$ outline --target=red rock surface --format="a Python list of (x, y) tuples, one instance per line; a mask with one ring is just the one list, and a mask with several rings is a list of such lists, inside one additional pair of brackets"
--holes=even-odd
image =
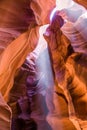
[[(86, 45), (87, 41), (83, 37), (78, 35), (77, 42), (81, 39), (83, 43), (77, 48), (78, 52), (74, 49), (73, 42), (73, 37), (68, 37), (69, 33), (68, 32), (71, 31), (71, 36), (78, 34), (78, 31), (72, 31), (77, 29), (78, 22), (69, 25), (73, 27), (69, 30), (68, 26), (63, 26), (66, 28), (61, 28), (64, 24), (63, 16), (58, 16), (58, 11), (54, 18), (52, 22), (50, 22), (50, 15), (52, 11), (56, 4), (56, 0), (32, 0), (28, 1), (24, 0), (1, 0), (0, 3), (0, 65), (0, 125), (0, 130), (25, 130), (29, 129), (40, 130), (82, 130), (80, 129), (86, 130), (87, 128), (87, 76), (87, 64)], [(50, 23), (43, 38), (43, 34), (44, 30), (40, 35), (40, 26)], [(87, 4), (86, 0), (74, 0), (78, 3), (82, 5), (87, 9)], [(41, 42), (45, 42), (45, 45), (40, 47), (41, 50), (32, 52), (38, 44), (44, 44)], [(46, 67), (43, 71), (43, 65), (47, 57), (50, 61), (46, 60)], [(42, 66), (38, 66), (41, 61)], [(80, 52), (80, 49), (83, 49), (83, 52)], [(46, 46), (48, 43), (48, 51)], [(83, 27), (83, 22), (80, 27)], [(86, 46), (83, 47), (84, 42)], [(11, 123), (12, 121), (12, 126), (10, 129)], [(86, 31), (84, 27), (84, 33)], [(63, 32), (67, 30), (67, 33)], [(3, 96), (4, 98), (6, 101), (3, 100)], [(84, 22), (85, 18), (84, 17), (83, 21)], [(12, 114), (12, 119), (10, 118)], [(46, 49), (44, 52), (44, 48)], [(48, 69), (51, 68), (52, 70)]]

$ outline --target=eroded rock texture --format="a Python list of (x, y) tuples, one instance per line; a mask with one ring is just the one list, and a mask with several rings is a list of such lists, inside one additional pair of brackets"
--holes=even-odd
[(74, 1), (83, 6), (87, 9), (87, 1), (85, 0), (74, 0)]
[(31, 4), (31, 7), (35, 15), (35, 19), (36, 17), (37, 24), (42, 25), (50, 23), (50, 15), (53, 9), (56, 5), (56, 0), (46, 0), (48, 1), (40, 0), (32, 0), (30, 6)]
[[(50, 23), (50, 15), (52, 11), (56, 4), (56, 0), (30, 0), (32, 1), (24, 0), (1, 0), (0, 3), (0, 66), (0, 112), (0, 130), (82, 130), (80, 129), (87, 130), (87, 87), (87, 63), (86, 65), (87, 59), (87, 36), (86, 38), (87, 28), (86, 30), (87, 12), (83, 7), (82, 9), (74, 21), (74, 24), (72, 18), (74, 16), (72, 9), (79, 6), (78, 5), (68, 9), (69, 13), (67, 15), (67, 9), (63, 10), (64, 16), (59, 10), (55, 14), (52, 21)], [(87, 9), (87, 3), (85, 0), (81, 1), (74, 0), (78, 3), (82, 5)], [(44, 63), (47, 58), (45, 70), (43, 70)], [(45, 33), (46, 28), (45, 24), (49, 24), (49, 25)], [(40, 46), (43, 41), (46, 45)], [(38, 45), (37, 50), (33, 51), (37, 45)], [(44, 25), (42, 26), (42, 33), (40, 26)], [(66, 20), (67, 16), (69, 21)], [(44, 32), (44, 38), (42, 37)], [(4, 96), (5, 102), (3, 99)], [(48, 43), (48, 47), (46, 46)]]
[[(78, 52), (76, 53), (72, 42), (74, 41), (73, 36), (71, 36), (70, 42), (66, 36), (69, 36), (69, 29), (67, 32), (68, 35), (64, 36), (60, 29), (61, 25), (62, 18), (59, 15), (60, 20), (56, 21), (54, 25), (54, 20), (51, 24), (47, 30), (48, 31), (48, 35), (45, 37), (49, 44), (49, 47), (52, 59), (53, 69), (54, 67), (55, 78), (59, 87), (64, 90), (64, 94), (68, 102), (68, 107), (69, 117), (73, 116), (75, 114), (78, 118), (78, 120), (86, 121), (86, 114), (87, 110), (85, 109), (87, 104), (86, 96), (87, 90), (86, 85), (86, 80), (84, 76), (86, 72), (85, 68), (86, 65), (85, 60), (86, 56), (86, 52), (85, 50), (87, 49), (85, 44), (86, 42), (86, 40), (79, 35), (78, 34), (78, 39), (82, 39), (84, 42), (77, 41), (77, 47), (79, 42), (80, 44), (78, 48)], [(72, 50), (72, 53), (68, 48), (68, 46), (71, 46)], [(73, 112), (73, 107), (74, 105), (75, 113)], [(54, 128), (55, 130), (55, 123), (53, 123)], [(85, 52), (83, 53), (79, 53), (79, 51)], [(83, 62), (82, 58), (80, 57), (84, 57), (84, 60)], [(71, 32), (73, 33), (72, 35), (75, 35), (72, 30)], [(81, 129), (82, 127), (82, 125), (80, 121), (79, 122), (81, 125)], [(67, 130), (68, 129), (67, 127), (63, 127)], [(54, 103), (56, 101), (55, 97), (54, 99)], [(58, 15), (57, 17), (55, 13), (55, 16), (57, 19)], [(85, 46), (84, 48), (83, 50), (83, 46)], [(77, 74), (78, 72), (79, 70), (79, 74)], [(57, 29), (57, 30), (55, 29), (56, 27)], [(80, 127), (76, 128), (79, 129), (79, 128)], [(72, 128), (68, 128), (70, 129), (72, 129)], [(55, 122), (55, 117), (54, 120)], [(58, 23), (59, 21), (59, 25)], [(66, 27), (68, 27), (67, 25)], [(66, 31), (65, 29), (64, 31)], [(82, 62), (82, 64), (80, 63)], [(80, 61), (81, 59), (81, 62)], [(85, 63), (85, 66), (84, 65)], [(82, 112), (83, 111), (85, 112)], [(51, 123), (51, 120), (50, 121)], [(84, 126), (83, 127), (84, 129)]]
[[(14, 40), (21, 34), (19, 33), (25, 32), (28, 28), (29, 24), (30, 26), (31, 21), (35, 23), (36, 23), (34, 17), (34, 16), (31, 10), (28, 5), (29, 5), (29, 0), (27, 4), (25, 1), (9, 1), (5, 0), (7, 1), (0, 1), (0, 55), (0, 62), (1, 68), (0, 73), (1, 80), (0, 81), (1, 82), (0, 85), (1, 86), (1, 84), (6, 85), (6, 87), (7, 91), (5, 89), (5, 87), (2, 87), (0, 89), (2, 92), (4, 94), (3, 92), (6, 92), (8, 93), (9, 87), (7, 87), (7, 82), (10, 83), (12, 83), (14, 79), (14, 77), (11, 81), (10, 75), (12, 77), (11, 71), (10, 71), (11, 69), (13, 74), (14, 73), (13, 75), (15, 75), (14, 69), (12, 70), (10, 64), (9, 65), (10, 62), (12, 66), (14, 66), (13, 68), (16, 68), (18, 64), (12, 65), (11, 60), (11, 57), (8, 57), (14, 55), (14, 56), (12, 57), (18, 56), (18, 55), (18, 51), (17, 50), (18, 46), (17, 44), (20, 44), (19, 48), (19, 50), (23, 49), (21, 47), (25, 48), (23, 47), (26, 46), (22, 44), (22, 43), (26, 44), (25, 43), (28, 37), (28, 32), (27, 32), (20, 37), (24, 39), (19, 40), (19, 42), (15, 41)], [(11, 125), (11, 111), (8, 105), (7, 106), (3, 99), (2, 101), (2, 96), (0, 96), (0, 101), (1, 99), (0, 106), (0, 111), (2, 111), (2, 113), (0, 115), (0, 129), (9, 130)], [(2, 73), (3, 73), (2, 71), (6, 72), (6, 70), (7, 69), (3, 68), (8, 66), (7, 64), (8, 62), (9, 66), (8, 72), (7, 76), (3, 75), (7, 73), (1, 74)], [(13, 45), (12, 43), (11, 46), (7, 47), (12, 41), (13, 41)], [(7, 62), (6, 65), (7, 66), (3, 66), (6, 64), (1, 63), (2, 62)], [(27, 13), (31, 12), (29, 17), (28, 17)], [(4, 49), (7, 49), (7, 52), (5, 53)], [(14, 54), (15, 50), (16, 49), (16, 50), (17, 53), (16, 53)], [(16, 59), (18, 62), (20, 61), (15, 58), (12, 59)], [(2, 60), (2, 55), (4, 55), (3, 57), (3, 61)], [(13, 52), (12, 49), (13, 48), (15, 48), (14, 50)], [(14, 85), (8, 84), (11, 86), (13, 86)], [(18, 59), (21, 59), (21, 57), (19, 56), (20, 58)], [(16, 48), (14, 47), (17, 45)], [(23, 13), (23, 15), (20, 14)], [(4, 89), (2, 90), (1, 90), (2, 88)], [(29, 19), (30, 17), (30, 21)], [(24, 36), (25, 38), (23, 38)], [(4, 50), (4, 54), (3, 53)], [(7, 56), (8, 54), (9, 56)], [(16, 61), (15, 63), (17, 63)], [(7, 80), (8, 78), (8, 82)], [(36, 44), (36, 41), (35, 42)], [(22, 45), (24, 46), (21, 46)], [(25, 58), (24, 59), (25, 61)], [(9, 62), (8, 61), (9, 59)], [(12, 82), (9, 82), (10, 81)]]

